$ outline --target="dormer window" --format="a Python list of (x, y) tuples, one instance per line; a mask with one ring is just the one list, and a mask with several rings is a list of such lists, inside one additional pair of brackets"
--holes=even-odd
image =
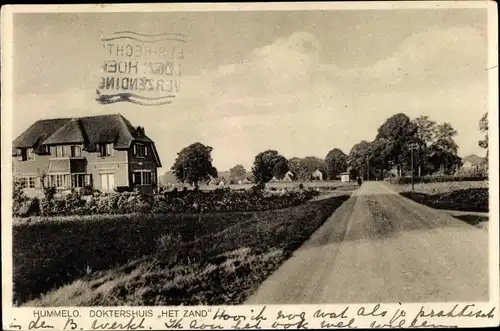
[(33, 161), (35, 158), (35, 154), (33, 148), (21, 148), (23, 149), (18, 149), (17, 154), (18, 160), (21, 161)]
[(113, 150), (113, 148), (112, 144), (108, 143), (109, 144), (99, 144), (99, 152), (101, 157), (112, 156)]
[(134, 155), (139, 158), (145, 158), (147, 155), (147, 146), (143, 144), (137, 143), (138, 144), (134, 144)]

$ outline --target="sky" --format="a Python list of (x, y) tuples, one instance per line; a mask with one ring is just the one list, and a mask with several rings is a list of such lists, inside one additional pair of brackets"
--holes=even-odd
[[(156, 144), (165, 171), (169, 170), (180, 150), (196, 141), (211, 146), (214, 164), (221, 172), (241, 163), (249, 170), (256, 154), (268, 149), (276, 149), (287, 158), (313, 156), (324, 158), (330, 149), (339, 148), (347, 154), (354, 144), (362, 140), (373, 140), (378, 127), (391, 115), (402, 112), (413, 118), (425, 114), (438, 123), (448, 121), (458, 132), (456, 139), (461, 157), (471, 154), (483, 156), (486, 152), (477, 145), (483, 137), (477, 125), (481, 116), (487, 109), (487, 45), (485, 9), (416, 9), (410, 10), (342, 10), (219, 12), (14, 14), (13, 133), (15, 137), (37, 120), (46, 118), (87, 116), (120, 113), (135, 126), (144, 126), (146, 133)], [(181, 87), (173, 103), (156, 106), (142, 106), (130, 103), (100, 104), (94, 98), (100, 81), (102, 64), (108, 58), (100, 46), (102, 38), (121, 29), (145, 34), (180, 33), (186, 36)]]

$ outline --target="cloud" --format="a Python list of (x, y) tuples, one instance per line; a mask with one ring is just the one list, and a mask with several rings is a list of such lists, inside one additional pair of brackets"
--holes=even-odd
[[(207, 126), (207, 136), (217, 136), (212, 132), (221, 130), (222, 122), (231, 127), (234, 115), (245, 118), (238, 125), (238, 130), (229, 142), (224, 134), (218, 138), (217, 145), (229, 146), (233, 144), (234, 149), (225, 146), (224, 151), (232, 150), (251, 159), (252, 154), (239, 147), (241, 141), (252, 141), (252, 153), (267, 146), (276, 141), (283, 153), (323, 156), (330, 148), (339, 147), (348, 151), (353, 144), (362, 139), (372, 139), (381, 122), (396, 112), (407, 112), (410, 117), (427, 114), (438, 121), (450, 120), (459, 132), (457, 142), (464, 147), (464, 153), (470, 153), (475, 147), (467, 136), (475, 137), (474, 125), (486, 107), (485, 41), (475, 29), (466, 27), (433, 27), (427, 30), (410, 36), (388, 57), (377, 62), (370, 67), (341, 69), (334, 64), (321, 62), (322, 45), (312, 34), (298, 32), (257, 49), (243, 62), (226, 65), (204, 73), (200, 79), (208, 86), (210, 117), (217, 120)], [(259, 125), (264, 129), (257, 131)]]

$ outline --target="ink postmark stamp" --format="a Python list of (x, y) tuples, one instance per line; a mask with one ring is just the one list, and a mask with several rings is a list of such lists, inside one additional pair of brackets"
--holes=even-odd
[(110, 104), (120, 102), (128, 102), (145, 106), (154, 106), (172, 103), (176, 96), (180, 92), (184, 67), (184, 46), (188, 39), (186, 35), (178, 33), (149, 34), (130, 31), (117, 31), (109, 35), (101, 38), (99, 45), (103, 55), (99, 85), (96, 91), (96, 101), (101, 104)]

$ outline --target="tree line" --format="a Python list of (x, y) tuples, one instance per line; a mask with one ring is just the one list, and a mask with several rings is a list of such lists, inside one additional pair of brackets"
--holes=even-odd
[[(398, 113), (388, 118), (378, 129), (374, 141), (363, 140), (354, 145), (347, 155), (339, 148), (331, 149), (323, 159), (314, 156), (286, 158), (276, 150), (266, 150), (256, 155), (250, 173), (240, 163), (230, 169), (230, 180), (235, 182), (247, 179), (259, 184), (263, 184), (275, 178), (282, 179), (288, 174), (292, 174), (293, 179), (304, 181), (312, 179), (319, 170), (325, 179), (334, 180), (343, 172), (349, 172), (350, 176), (368, 179), (382, 179), (388, 176), (410, 175), (413, 168), (413, 175), (421, 176), (432, 174), (453, 174), (461, 165), (461, 159), (457, 154), (459, 148), (454, 139), (458, 132), (447, 122), (438, 124), (427, 116), (421, 116), (411, 120), (405, 113)], [(213, 166), (211, 154), (213, 148), (197, 142), (183, 149), (179, 152), (172, 169), (178, 181), (198, 187), (201, 182), (206, 182), (217, 177), (217, 169)], [(487, 112), (479, 120), (479, 130), (485, 133), (485, 138), (478, 145), (488, 150), (488, 125)]]

